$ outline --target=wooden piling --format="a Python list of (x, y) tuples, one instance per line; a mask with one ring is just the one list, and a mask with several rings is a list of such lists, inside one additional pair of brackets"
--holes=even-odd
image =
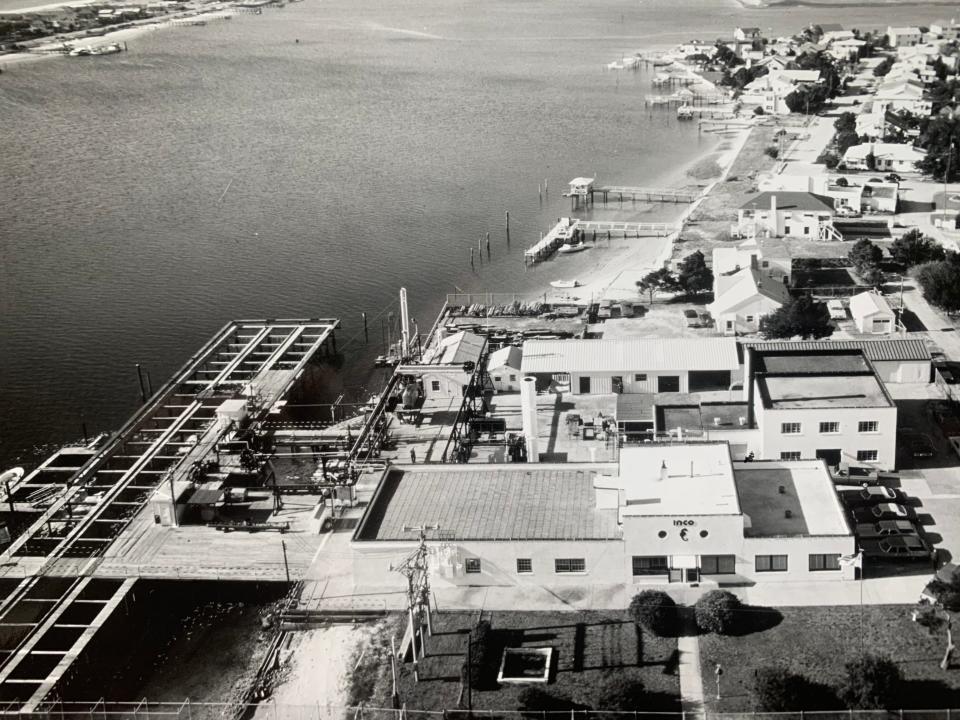
[(367, 315), (365, 312), (361, 312), (362, 317), (364, 334), (365, 338), (365, 344), (367, 344), (369, 340), (368, 335), (368, 328)]

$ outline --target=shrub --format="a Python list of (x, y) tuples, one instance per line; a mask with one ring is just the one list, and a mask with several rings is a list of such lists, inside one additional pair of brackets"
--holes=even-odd
[(564, 711), (570, 708), (570, 701), (554, 695), (541, 687), (529, 686), (522, 689), (518, 696), (518, 710), (534, 713), (531, 717), (542, 718), (541, 712), (549, 712)]
[(816, 162), (823, 164), (829, 169), (837, 168), (840, 164), (840, 159), (836, 153), (825, 151), (817, 158)]
[(645, 590), (634, 596), (629, 605), (629, 611), (631, 618), (645, 629), (657, 636), (665, 637), (675, 634), (678, 619), (676, 603), (666, 592), (655, 590)]
[(873, 709), (884, 709), (891, 706), (897, 699), (902, 681), (902, 675), (898, 666), (890, 658), (868, 654), (847, 663), (845, 667), (845, 675), (841, 681), (838, 694), (848, 708), (868, 710)]
[(779, 150), (777, 146), (772, 145), (767, 147), (764, 151), (766, 155), (774, 159), (777, 159), (779, 154)]
[(762, 106), (758, 106), (754, 109), (753, 113), (758, 116), (764, 115), (765, 111), (763, 107)]
[(740, 600), (732, 592), (721, 590), (712, 590), (701, 597), (694, 606), (695, 617), (698, 628), (702, 631), (720, 634), (729, 634), (734, 628), (737, 618), (737, 613), (742, 607)]
[(774, 666), (759, 669), (756, 673), (754, 683), (754, 692), (760, 709), (767, 712), (784, 712), (804, 709), (805, 705), (806, 685), (805, 679), (793, 673), (785, 668)]

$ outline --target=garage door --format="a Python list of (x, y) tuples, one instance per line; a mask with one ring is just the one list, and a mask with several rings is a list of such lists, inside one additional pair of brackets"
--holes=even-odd
[(658, 384), (658, 392), (680, 392), (680, 387), (679, 376), (660, 376), (657, 378)]
[(731, 383), (731, 372), (728, 370), (724, 371), (691, 371), (689, 374), (689, 392), (701, 392), (715, 390), (728, 390)]

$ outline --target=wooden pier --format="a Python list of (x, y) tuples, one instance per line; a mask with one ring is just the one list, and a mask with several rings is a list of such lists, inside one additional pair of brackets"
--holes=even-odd
[(607, 205), (611, 198), (618, 200), (621, 205), (626, 200), (652, 202), (677, 203), (689, 203), (695, 201), (699, 195), (698, 191), (672, 188), (655, 188), (624, 186), (604, 186), (600, 187), (593, 187), (582, 193), (568, 193), (577, 205), (581, 199), (593, 205), (597, 195), (601, 195), (603, 204)]
[(533, 246), (525, 251), (525, 260), (535, 262), (550, 256), (568, 239), (574, 236), (582, 221), (576, 219), (560, 218), (555, 226)]
[(684, 88), (670, 95), (645, 95), (644, 100), (645, 106), (654, 106), (663, 105), (667, 106), (680, 105), (687, 105), (695, 107), (706, 105), (730, 104), (730, 97), (723, 93), (699, 93), (693, 92), (686, 88)]
[(585, 233), (592, 233), (591, 239), (597, 239), (597, 237), (614, 237), (619, 236), (623, 238), (660, 237), (679, 231), (679, 226), (675, 223), (647, 223), (604, 221), (590, 221), (580, 220), (578, 228)]

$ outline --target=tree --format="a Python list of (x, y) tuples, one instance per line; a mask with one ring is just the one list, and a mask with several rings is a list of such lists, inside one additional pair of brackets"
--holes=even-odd
[(960, 118), (951, 113), (944, 113), (931, 118), (921, 132), (919, 140), (919, 145), (926, 150), (926, 155), (916, 164), (919, 170), (932, 176), (934, 180), (952, 182), (960, 177)]
[(860, 138), (855, 130), (845, 130), (839, 133), (838, 133), (835, 139), (835, 145), (837, 150), (837, 154), (842, 157), (850, 147), (860, 144)]
[(848, 708), (867, 710), (889, 708), (897, 699), (903, 677), (898, 666), (890, 658), (867, 654), (845, 664), (845, 675), (841, 681), (838, 694)]
[(894, 59), (891, 57), (887, 57), (873, 69), (873, 75), (876, 77), (883, 77), (887, 75), (894, 64)]
[(932, 304), (948, 312), (955, 312), (960, 311), (960, 263), (949, 253), (946, 260), (929, 262), (918, 266), (915, 276), (922, 290), (924, 298)]
[(845, 110), (834, 122), (834, 128), (837, 134), (847, 131), (856, 131), (856, 114)]
[(942, 246), (934, 240), (923, 235), (917, 228), (909, 231), (893, 242), (890, 248), (890, 253), (894, 261), (907, 267), (912, 267), (923, 263), (945, 259), (946, 254)]
[(846, 177), (840, 177), (835, 181), (835, 185), (839, 187), (849, 187), (849, 182)]
[(673, 292), (680, 288), (675, 276), (667, 268), (662, 268), (646, 275), (641, 280), (637, 282), (638, 289), (642, 292), (649, 292), (649, 303), (652, 304), (655, 292)]
[(786, 96), (785, 102), (791, 112), (808, 114), (811, 113), (816, 113), (822, 110), (828, 98), (828, 90), (826, 86), (820, 83), (814, 84), (804, 84), (799, 86), (792, 92)]
[(686, 256), (681, 263), (677, 279), (679, 286), (688, 294), (696, 295), (712, 290), (714, 276), (711, 269), (706, 265), (705, 258), (702, 252), (698, 250)]
[(804, 678), (793, 673), (783, 667), (774, 666), (761, 668), (756, 672), (754, 682), (754, 693), (761, 710), (767, 712), (785, 712), (809, 709), (806, 700), (808, 684)]
[(831, 335), (833, 331), (828, 309), (824, 303), (816, 302), (808, 294), (793, 298), (771, 314), (762, 317), (760, 321), (760, 332), (765, 339), (780, 339), (798, 337), (805, 339), (819, 339)]
[(675, 634), (678, 620), (677, 606), (673, 599), (665, 592), (656, 590), (644, 590), (633, 597), (629, 606), (629, 613), (634, 622), (655, 635), (662, 637), (668, 637)]
[(694, 610), (697, 627), (702, 631), (720, 634), (729, 634), (734, 628), (737, 621), (737, 613), (742, 609), (742, 603), (733, 593), (723, 590), (711, 590), (705, 594), (695, 603)]
[(867, 239), (861, 239), (855, 243), (848, 254), (848, 259), (855, 269), (858, 275), (866, 282), (874, 284), (880, 281), (880, 263), (883, 257), (882, 250)]

